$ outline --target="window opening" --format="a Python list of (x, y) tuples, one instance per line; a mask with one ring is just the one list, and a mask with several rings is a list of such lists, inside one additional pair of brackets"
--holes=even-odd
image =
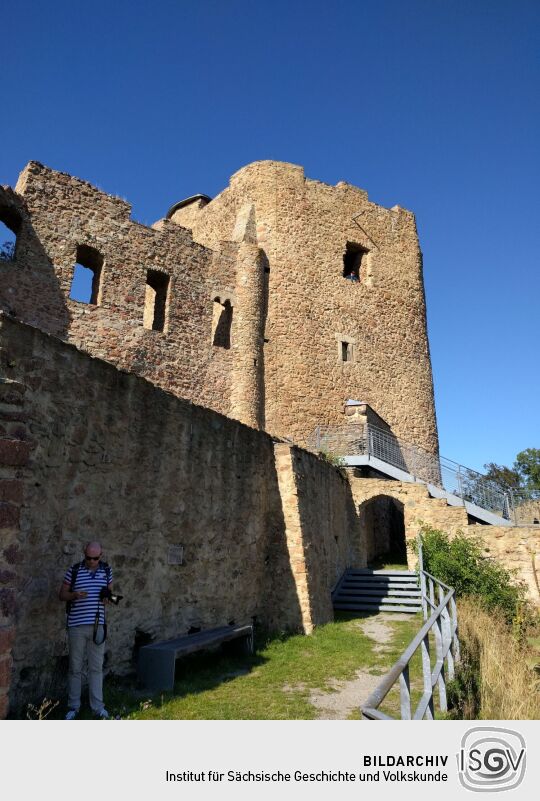
[(19, 232), (21, 220), (17, 213), (10, 209), (0, 209), (0, 261), (11, 261), (15, 259), (17, 236)]
[(212, 336), (212, 344), (216, 347), (221, 347), (225, 349), (230, 349), (231, 345), (231, 332), (233, 312), (233, 307), (228, 299), (222, 304), (219, 297), (215, 297), (213, 305)]
[(343, 258), (344, 267), (343, 268), (343, 277), (353, 282), (359, 282), (361, 275), (361, 269), (365, 261), (368, 251), (360, 246), (354, 243), (347, 242), (346, 249)]
[(352, 361), (352, 343), (343, 341), (341, 343), (341, 361), (346, 362)]
[(70, 293), (70, 299), (87, 304), (98, 305), (101, 300), (101, 282), (103, 263), (104, 261), (102, 255), (95, 249), (89, 246), (83, 245), (78, 245), (76, 253), (76, 262), (74, 266), (73, 276)]
[(168, 290), (169, 284), (169, 276), (162, 272), (154, 270), (148, 270), (147, 274), (145, 296), (145, 303), (143, 319), (143, 324), (146, 329), (160, 331), (165, 331)]

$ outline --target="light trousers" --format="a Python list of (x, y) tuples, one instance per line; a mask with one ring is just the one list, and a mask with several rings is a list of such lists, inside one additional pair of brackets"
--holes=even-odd
[(85, 656), (87, 656), (88, 664), (88, 674), (89, 700), (92, 711), (97, 714), (104, 708), (103, 695), (103, 665), (105, 649), (105, 643), (101, 641), (103, 637), (103, 626), (99, 626), (97, 634), (99, 644), (93, 643), (94, 625), (80, 625), (68, 627), (69, 657), (68, 702), (68, 708), (76, 710), (80, 709), (83, 669)]

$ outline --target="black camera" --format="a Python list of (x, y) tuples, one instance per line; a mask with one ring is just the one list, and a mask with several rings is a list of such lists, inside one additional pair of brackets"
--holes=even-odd
[(112, 593), (108, 587), (103, 587), (100, 591), (100, 600), (102, 601), (107, 600), (116, 605), (122, 600), (123, 596)]

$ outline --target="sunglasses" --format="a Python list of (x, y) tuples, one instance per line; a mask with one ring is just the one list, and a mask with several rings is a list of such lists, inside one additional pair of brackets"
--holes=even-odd
[(85, 554), (85, 559), (89, 561), (97, 561), (101, 558), (101, 554), (100, 556), (89, 556)]

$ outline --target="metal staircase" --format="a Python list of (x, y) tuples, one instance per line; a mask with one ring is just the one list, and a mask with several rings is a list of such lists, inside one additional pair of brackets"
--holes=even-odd
[(416, 613), (422, 609), (421, 592), (418, 581), (418, 576), (415, 572), (403, 571), (358, 569), (347, 569), (332, 594), (332, 599), (334, 610), (376, 612), (397, 612)]
[(368, 424), (352, 424), (345, 426), (318, 426), (308, 440), (308, 447), (317, 452), (323, 452), (341, 457), (346, 466), (370, 469), (383, 476), (404, 482), (425, 484), (431, 497), (443, 499), (451, 506), (465, 507), (470, 517), (484, 523), (500, 526), (506, 526), (538, 524), (540, 517), (540, 494), (532, 492), (517, 493), (496, 483), (484, 475), (441, 456), (432, 454), (417, 446), (403, 441), (387, 431)]

